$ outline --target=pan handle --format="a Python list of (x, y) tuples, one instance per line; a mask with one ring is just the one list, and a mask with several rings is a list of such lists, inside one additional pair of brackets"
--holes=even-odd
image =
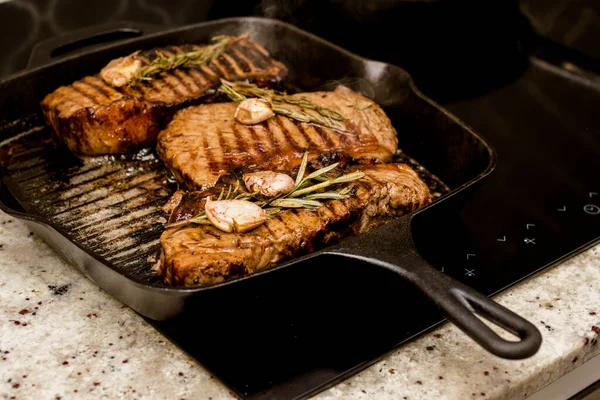
[(73, 54), (88, 48), (120, 40), (128, 39), (151, 33), (162, 31), (167, 28), (163, 25), (152, 24), (132, 21), (122, 21), (90, 26), (44, 40), (36, 44), (33, 48), (27, 66), (28, 69), (39, 67), (47, 64), (64, 56)]
[[(325, 251), (328, 254), (340, 257), (356, 259), (390, 270), (402, 276), (418, 288), (439, 307), (448, 319), (480, 345), (494, 355), (508, 359), (523, 359), (535, 355), (543, 341), (539, 330), (530, 322), (464, 284), (447, 276), (431, 266), (419, 255), (413, 243), (409, 219), (404, 218), (392, 222), (370, 233), (349, 239)], [(520, 338), (520, 341), (509, 341), (501, 337), (480, 320), (477, 316), (489, 321)], [(409, 249), (401, 253), (397, 249)]]

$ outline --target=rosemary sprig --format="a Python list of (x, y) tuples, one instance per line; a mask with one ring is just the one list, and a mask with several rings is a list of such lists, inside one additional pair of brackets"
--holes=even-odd
[(333, 129), (342, 130), (345, 126), (339, 121), (317, 114), (309, 114), (303, 111), (296, 109), (291, 108), (276, 104), (273, 104), (272, 109), (274, 113), (285, 116), (291, 119), (306, 123), (312, 123)]
[(308, 194), (327, 187), (338, 183), (349, 182), (364, 177), (364, 173), (360, 171), (352, 173), (340, 176), (340, 177), (328, 180), (293, 192), (288, 195), (293, 198)]
[(313, 200), (328, 199), (332, 199), (341, 200), (347, 198), (348, 196), (347, 194), (343, 194), (339, 192), (322, 192), (324, 193), (319, 193), (311, 194), (304, 196), (304, 199)]
[(320, 202), (314, 200), (308, 199), (283, 198), (282, 198), (272, 201), (270, 204), (276, 207), (285, 208), (316, 208), (322, 205)]
[(305, 98), (295, 98), (288, 96), (278, 96), (274, 99), (274, 103), (278, 103), (278, 102), (296, 105), (303, 108), (316, 110), (320, 114), (324, 117), (332, 119), (338, 121), (344, 121), (348, 119), (341, 114), (333, 110), (323, 107), (316, 105)]
[[(234, 102), (239, 102), (249, 98), (255, 97), (271, 101), (273, 112), (301, 122), (309, 123), (313, 123), (334, 129), (340, 130), (344, 128), (342, 122), (348, 120), (345, 116), (336, 111), (315, 104), (305, 98), (298, 97), (294, 97), (284, 94), (279, 94), (270, 89), (261, 88), (253, 84), (242, 82), (229, 82), (222, 79), (219, 91), (225, 94)], [(286, 107), (285, 104), (295, 105), (302, 108), (315, 110), (318, 114), (312, 114), (294, 108)]]
[[(350, 182), (363, 178), (365, 175), (361, 170), (327, 179), (316, 184), (305, 187), (305, 185), (312, 181), (316, 181), (321, 178), (327, 173), (338, 167), (339, 163), (335, 163), (315, 171), (304, 177), (308, 162), (308, 153), (305, 153), (299, 167), (295, 182), (294, 188), (290, 192), (271, 199), (265, 198), (256, 194), (244, 192), (239, 193), (239, 180), (234, 190), (230, 184), (226, 192), (224, 186), (221, 190), (218, 200), (222, 200), (238, 199), (252, 201), (264, 209), (268, 216), (272, 216), (277, 214), (286, 208), (302, 208), (313, 210), (323, 205), (319, 200), (342, 200), (352, 196), (353, 185), (347, 186), (337, 191), (332, 191), (313, 193), (317, 191), (335, 184)], [(204, 224), (210, 224), (204, 210), (194, 217), (188, 220), (189, 223)]]
[(308, 161), (308, 152), (305, 152), (298, 171), (295, 182), (295, 187), (298, 187), (302, 181), (303, 178), (305, 173)]
[(154, 76), (163, 72), (182, 67), (188, 67), (194, 65), (200, 65), (206, 63), (215, 58), (219, 57), (226, 48), (235, 42), (248, 37), (247, 35), (237, 37), (220, 35), (215, 36), (211, 39), (212, 43), (193, 51), (167, 56), (160, 51), (156, 51), (156, 58), (147, 65), (143, 66), (137, 71), (128, 85), (133, 86), (143, 81), (147, 81), (152, 80)]
[(211, 224), (210, 221), (209, 221), (205, 211), (202, 211), (194, 217), (190, 219), (187, 220), (188, 223), (201, 224)]
[(355, 109), (359, 111), (363, 111), (368, 108), (372, 106), (374, 104), (370, 101), (358, 101), (354, 106)]
[(301, 185), (309, 180), (317, 178), (336, 168), (339, 164), (340, 163), (335, 163), (320, 169), (310, 174), (306, 177), (302, 179), (298, 185), (299, 186), (303, 186)]
[(267, 215), (276, 215), (282, 211), (283, 210), (279, 207), (272, 207), (265, 210), (265, 211)]
[(231, 82), (221, 79), (222, 86), (219, 90), (226, 94), (234, 101), (240, 101), (249, 97), (258, 97), (266, 100), (269, 99), (275, 104), (282, 104), (284, 103), (296, 105), (308, 109), (313, 109), (323, 116), (339, 121), (344, 121), (348, 119), (345, 116), (333, 110), (322, 107), (313, 103), (308, 99), (300, 97), (295, 97), (285, 94), (279, 94), (275, 91), (271, 89), (261, 88), (253, 84), (245, 82)]
[(342, 195), (346, 195), (350, 194), (354, 187), (354, 185), (350, 185), (345, 187), (338, 192), (338, 194)]

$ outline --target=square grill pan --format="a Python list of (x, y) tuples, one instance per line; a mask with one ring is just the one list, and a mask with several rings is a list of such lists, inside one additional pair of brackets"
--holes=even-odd
[[(425, 97), (417, 90), (408, 74), (398, 67), (361, 58), (319, 38), (282, 22), (258, 18), (234, 18), (208, 22), (150, 34), (79, 53), (7, 78), (0, 85), (0, 157), (2, 164), (1, 208), (22, 219), (39, 235), (101, 287), (144, 316), (156, 320), (167, 320), (236, 289), (242, 283), (301, 262), (324, 263), (329, 256), (366, 263), (393, 271), (413, 283), (443, 310), (448, 318), (491, 352), (509, 358), (525, 358), (537, 352), (542, 338), (534, 326), (468, 287), (437, 272), (419, 257), (412, 242), (411, 226), (418, 216), (429, 212), (458, 213), (464, 197), (494, 169), (495, 153), (485, 141), (453, 116)], [(137, 154), (80, 158), (53, 147), (39, 107), (41, 99), (56, 88), (98, 71), (111, 60), (140, 49), (187, 43), (202, 43), (219, 34), (237, 35), (248, 33), (290, 69), (287, 83), (291, 88), (307, 91), (332, 89), (340, 82), (367, 95), (383, 107), (398, 132), (400, 152), (397, 159), (412, 163), (439, 197), (434, 203), (360, 237), (347, 239), (340, 244), (290, 261), (268, 270), (209, 287), (174, 288), (163, 285), (150, 268), (155, 261), (165, 217), (159, 209), (176, 187), (152, 149), (145, 149)], [(475, 317), (475, 312), (521, 337), (521, 342), (507, 342), (496, 335)]]

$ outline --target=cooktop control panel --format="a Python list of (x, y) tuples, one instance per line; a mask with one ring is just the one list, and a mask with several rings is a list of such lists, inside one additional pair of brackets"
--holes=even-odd
[(489, 294), (493, 293), (598, 241), (600, 233), (600, 118), (594, 109), (600, 102), (600, 91), (578, 76), (564, 71), (539, 59), (532, 58), (529, 67), (518, 80), (472, 101), (463, 101), (446, 104), (449, 109), (492, 142), (498, 153), (498, 168), (466, 205), (459, 220), (445, 226), (463, 226), (461, 238), (456, 237), (456, 229), (433, 231), (438, 250), (443, 245), (444, 251), (435, 250), (430, 246), (423, 250), (439, 269)]
[[(462, 219), (447, 222), (441, 230), (427, 231), (427, 239), (434, 244), (421, 245), (421, 250), (439, 270), (490, 294), (502, 289), (509, 279), (520, 279), (571, 254), (597, 241), (600, 228), (600, 197), (596, 190), (578, 194), (574, 193), (566, 194), (560, 199), (542, 201), (539, 206), (544, 213), (522, 218), (512, 218), (508, 215), (488, 217), (489, 229), (482, 231), (472, 229), (474, 225), (466, 225)], [(476, 205), (468, 205), (463, 212), (468, 217), (479, 218), (478, 214), (470, 215)]]

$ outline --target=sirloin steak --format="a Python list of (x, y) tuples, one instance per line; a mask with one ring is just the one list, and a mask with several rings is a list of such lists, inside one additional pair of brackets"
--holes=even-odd
[[(323, 154), (335, 152), (344, 154), (363, 164), (390, 162), (398, 144), (395, 130), (385, 112), (374, 102), (344, 86), (339, 86), (332, 92), (316, 92), (300, 93), (289, 96), (295, 99), (305, 99), (314, 104), (337, 112), (346, 117), (341, 131), (294, 120), (279, 114), (257, 125), (244, 125), (235, 120), (236, 103), (217, 103), (189, 107), (178, 112), (165, 130), (160, 132), (157, 143), (157, 154), (175, 176), (180, 185), (189, 190), (205, 189), (214, 185), (221, 176), (241, 168), (245, 171), (259, 170), (290, 171), (299, 165), (305, 152), (309, 152), (309, 162)], [(285, 104), (289, 109), (297, 109), (309, 114), (317, 114), (316, 110)]]
[[(427, 186), (411, 168), (405, 164), (393, 163), (367, 166), (354, 166), (349, 169), (364, 171), (365, 177), (354, 182), (354, 196), (341, 200), (324, 201), (322, 206), (313, 210), (303, 209), (286, 209), (277, 215), (269, 217), (264, 224), (246, 233), (226, 233), (211, 225), (189, 225), (166, 228), (160, 239), (162, 249), (160, 273), (167, 284), (176, 285), (208, 285), (222, 282), (230, 278), (248, 274), (270, 267), (279, 262), (296, 257), (334, 243), (345, 237), (370, 231), (395, 217), (411, 212), (429, 203), (432, 197)], [(170, 208), (174, 210), (170, 220), (179, 220), (182, 215), (188, 219), (204, 207), (202, 203), (194, 207), (193, 201), (204, 202), (204, 195), (180, 194)]]
[[(155, 75), (151, 81), (131, 86), (114, 87), (106, 83), (100, 75), (88, 76), (70, 85), (61, 87), (46, 96), (41, 104), (46, 121), (54, 130), (58, 139), (73, 152), (88, 155), (124, 153), (153, 143), (158, 133), (172, 117), (175, 111), (188, 105), (210, 100), (222, 78), (229, 80), (248, 80), (262, 86), (279, 82), (287, 75), (287, 69), (283, 64), (271, 58), (262, 46), (243, 37), (229, 45), (219, 56), (204, 64), (178, 68)], [(142, 65), (147, 65), (157, 57), (157, 51), (165, 56), (197, 50), (200, 46), (187, 44), (149, 50), (132, 55), (135, 60), (140, 60)]]

